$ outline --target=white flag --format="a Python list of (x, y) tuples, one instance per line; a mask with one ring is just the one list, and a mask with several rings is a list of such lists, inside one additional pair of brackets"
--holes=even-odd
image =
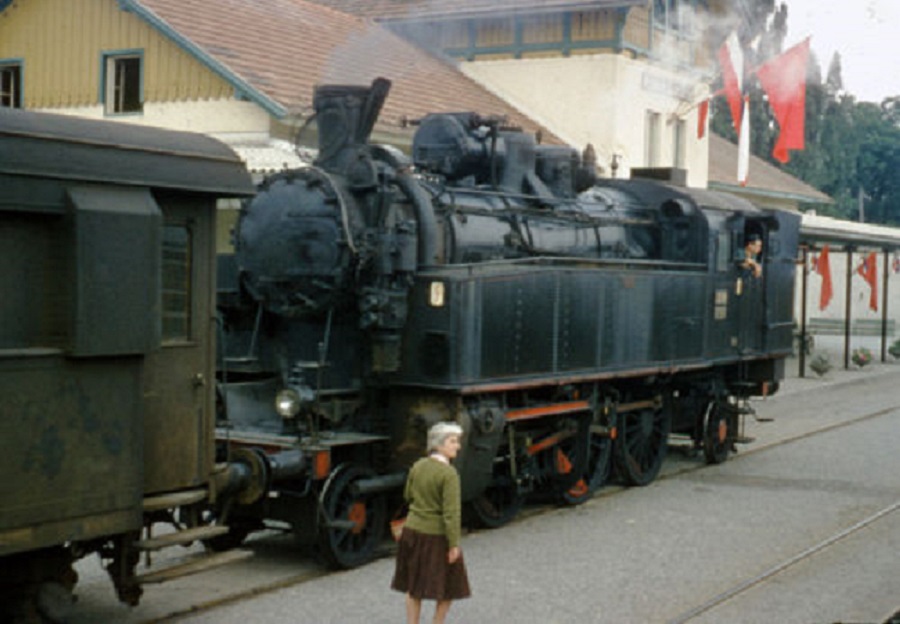
[(742, 49), (736, 33), (732, 32), (719, 49), (717, 55), (722, 74), (723, 86), (730, 110), (735, 130), (738, 134), (741, 123), (741, 104), (743, 97), (744, 58)]
[(745, 98), (741, 120), (741, 128), (738, 147), (738, 157), (737, 178), (740, 185), (743, 186), (747, 185), (749, 166), (750, 148), (750, 131), (749, 108), (749, 100)]

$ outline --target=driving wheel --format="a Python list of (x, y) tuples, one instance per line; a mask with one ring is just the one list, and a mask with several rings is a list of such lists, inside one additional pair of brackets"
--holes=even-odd
[(331, 566), (339, 568), (349, 568), (358, 566), (372, 559), (376, 547), (380, 542), (386, 522), (386, 501), (383, 493), (365, 495), (355, 494), (353, 486), (357, 481), (375, 476), (374, 470), (344, 463), (335, 469), (327, 480), (320, 496), (320, 509), (322, 516), (319, 523), (319, 543), (322, 555)]
[(656, 478), (666, 455), (668, 438), (671, 427), (671, 414), (664, 406), (659, 408), (649, 408), (633, 410), (620, 414), (620, 423), (617, 438), (613, 446), (613, 456), (618, 475), (629, 485), (642, 486), (650, 483)]

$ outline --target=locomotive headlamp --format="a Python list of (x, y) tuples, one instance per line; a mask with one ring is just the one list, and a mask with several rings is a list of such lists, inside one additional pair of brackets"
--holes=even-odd
[(301, 400), (300, 396), (296, 390), (288, 388), (280, 391), (276, 396), (275, 405), (276, 411), (282, 418), (287, 419), (295, 417), (300, 410), (301, 404)]
[(445, 283), (438, 281), (434, 281), (430, 283), (429, 292), (429, 305), (433, 307), (443, 307), (445, 304)]

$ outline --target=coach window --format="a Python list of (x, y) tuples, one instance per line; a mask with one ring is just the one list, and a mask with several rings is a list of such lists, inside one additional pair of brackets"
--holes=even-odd
[(7, 108), (21, 108), (22, 104), (22, 67), (20, 63), (4, 62), (0, 60), (0, 107)]
[(190, 228), (183, 224), (168, 223), (164, 226), (162, 249), (162, 342), (181, 342), (190, 340), (192, 299), (191, 295), (192, 255), (192, 234)]
[(103, 55), (103, 74), (102, 96), (106, 115), (137, 113), (141, 113), (143, 109), (143, 54), (139, 51), (127, 53), (111, 53)]

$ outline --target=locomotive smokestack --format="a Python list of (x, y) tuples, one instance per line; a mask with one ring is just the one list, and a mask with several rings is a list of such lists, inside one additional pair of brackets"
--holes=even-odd
[(376, 78), (370, 87), (343, 85), (325, 85), (317, 87), (314, 94), (314, 107), (317, 115), (319, 153), (315, 164), (327, 170), (341, 172), (355, 155), (357, 148), (366, 144), (390, 89), (391, 82), (383, 78)]

